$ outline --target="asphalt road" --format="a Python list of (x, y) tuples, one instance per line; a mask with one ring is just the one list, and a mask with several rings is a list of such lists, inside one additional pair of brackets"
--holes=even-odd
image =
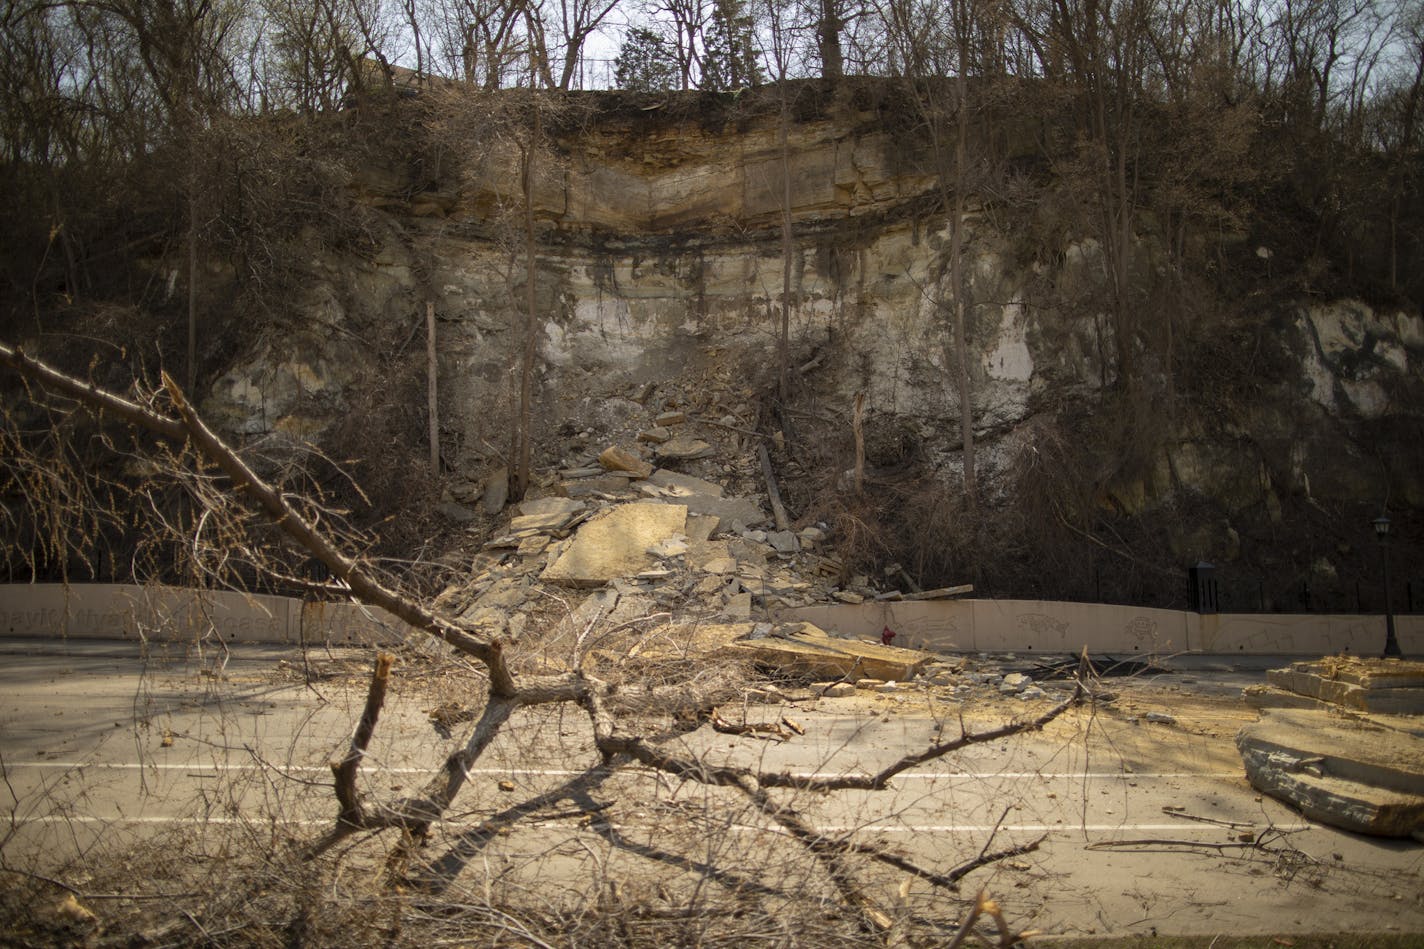
[[(805, 821), (823, 832), (879, 842), (919, 864), (942, 872), (982, 852), (1044, 839), (1037, 851), (970, 874), (965, 888), (989, 887), (1019, 924), (1057, 933), (1424, 932), (1424, 846), (1344, 834), (1312, 823), (1246, 785), (1231, 739), (1238, 724), (1255, 716), (1230, 697), (1270, 663), (1228, 670), (1200, 661), (1178, 674), (1125, 684), (1112, 708), (1072, 712), (1044, 732), (976, 746), (901, 774), (890, 791), (784, 795)], [(0, 805), (10, 818), (2, 850), (5, 863), (58, 875), (176, 832), (191, 846), (227, 846), (273, 824), (316, 838), (335, 816), (328, 762), (340, 755), (359, 714), (365, 690), (357, 677), (302, 683), (300, 653), (250, 646), (228, 658), (173, 647), (141, 657), (132, 644), (0, 642)], [(575, 709), (539, 709), (519, 714), (483, 759), (430, 846), (457, 879), (563, 881), (576, 890), (593, 872), (655, 881), (670, 900), (699, 881), (775, 883), (794, 863), (795, 847), (737, 794), (630, 768), (493, 836), (476, 833), (488, 815), (577, 778), (595, 764), (585, 718)], [(917, 692), (902, 697), (866, 697), (727, 709), (723, 715), (769, 721), (790, 714), (807, 732), (784, 743), (700, 730), (668, 740), (668, 747), (711, 760), (823, 775), (869, 771), (959, 730), (961, 713), (978, 729), (1027, 710), (1010, 699), (957, 704)], [(396, 796), (417, 789), (458, 742), (437, 737), (424, 710), (451, 697), (436, 682), (406, 683), (398, 673), (363, 775), (372, 796)], [(944, 898), (920, 881), (899, 892), (900, 877), (869, 872), (887, 902), (914, 901), (922, 912)], [(1141, 715), (1156, 708), (1175, 715), (1172, 725), (1148, 724)], [(366, 657), (315, 655), (318, 667)]]

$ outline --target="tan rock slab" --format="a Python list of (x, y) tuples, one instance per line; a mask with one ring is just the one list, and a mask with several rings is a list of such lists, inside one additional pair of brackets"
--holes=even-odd
[(717, 484), (692, 476), (659, 468), (650, 475), (649, 481), (661, 487), (677, 489), (684, 495), (699, 495), (714, 498), (723, 498), (725, 489)]
[(1368, 689), (1415, 688), (1424, 690), (1424, 662), (1398, 659), (1367, 658), (1355, 656), (1334, 656), (1314, 661), (1293, 663), (1290, 668), (1295, 671), (1313, 674), (1330, 680), (1347, 682)]
[(749, 622), (727, 623), (699, 623), (670, 623), (659, 626), (648, 632), (627, 654), (629, 658), (640, 657), (647, 659), (682, 659), (694, 657), (710, 657), (724, 655), (738, 655), (731, 645), (753, 632), (754, 624)]
[(543, 572), (544, 581), (581, 586), (597, 586), (614, 579), (634, 576), (653, 567), (653, 559), (648, 549), (674, 536), (685, 533), (687, 509), (679, 505), (644, 502), (635, 502), (620, 505), (583, 524), (573, 536), (565, 551)]
[(833, 638), (823, 630), (809, 623), (788, 625), (767, 638), (738, 641), (734, 646), (745, 651), (759, 662), (789, 674), (842, 678), (863, 677), (884, 680), (908, 680), (934, 658), (928, 653), (855, 640)]
[(511, 610), (520, 606), (529, 598), (530, 593), (527, 585), (523, 580), (512, 578), (504, 578), (495, 581), (475, 602), (476, 607)]
[(711, 445), (703, 440), (685, 436), (677, 436), (663, 444), (659, 445), (655, 450), (658, 457), (677, 460), (689, 460), (708, 457), (714, 453)]
[(558, 489), (570, 499), (574, 499), (602, 495), (611, 495), (616, 496), (628, 492), (631, 476), (625, 472), (578, 480), (562, 482)]
[(1261, 721), (1242, 728), (1236, 740), (1250, 782), (1260, 790), (1295, 806), (1309, 817), (1346, 830), (1383, 836), (1409, 836), (1424, 830), (1424, 741), (1413, 735), (1322, 711), (1280, 709), (1269, 711)]
[(697, 514), (689, 512), (687, 526), (687, 536), (691, 544), (703, 544), (707, 542), (720, 524), (720, 519), (714, 516)]
[(607, 448), (598, 458), (599, 463), (606, 469), (613, 471), (625, 471), (637, 478), (647, 478), (653, 471), (652, 465), (634, 454), (615, 445)]
[(732, 574), (736, 572), (738, 565), (736, 560), (730, 557), (723, 556), (710, 558), (699, 565), (701, 569), (708, 573), (720, 575)]
[(519, 515), (511, 519), (509, 526), (510, 533), (517, 535), (532, 531), (537, 532), (551, 532), (559, 530), (568, 525), (575, 515), (559, 512)]
[(508, 468), (501, 467), (492, 472), (485, 480), (482, 501), (485, 511), (490, 514), (498, 514), (503, 508), (508, 498)]
[(701, 495), (678, 497), (675, 503), (684, 504), (690, 513), (718, 517), (723, 525), (739, 525), (743, 527), (752, 527), (767, 522), (769, 518), (757, 503), (749, 499), (736, 497), (730, 498)]
[(1288, 669), (1270, 670), (1267, 674), (1268, 683), (1282, 689), (1330, 703), (1350, 708), (1379, 713), (1418, 715), (1424, 714), (1424, 687), (1384, 687), (1378, 683), (1389, 679), (1366, 679), (1364, 683), (1326, 677), (1295, 666), (1311, 667), (1317, 664), (1300, 663)]
[(566, 516), (573, 516), (587, 509), (587, 503), (567, 497), (551, 496), (523, 501), (519, 505), (520, 514), (526, 516), (550, 516), (558, 514)]
[(750, 593), (739, 593), (726, 596), (722, 611), (723, 615), (732, 620), (746, 620), (750, 618), (752, 610), (752, 598)]
[(517, 553), (522, 557), (533, 557), (542, 554), (550, 544), (550, 537), (541, 534), (525, 538), (518, 544)]

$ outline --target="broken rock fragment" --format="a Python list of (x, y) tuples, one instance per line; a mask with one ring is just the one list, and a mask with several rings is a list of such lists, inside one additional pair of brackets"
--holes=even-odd
[(633, 454), (615, 445), (607, 448), (598, 458), (600, 465), (611, 471), (622, 471), (627, 472), (637, 478), (646, 478), (652, 474), (653, 469), (652, 465)]
[(767, 534), (767, 542), (777, 553), (786, 554), (794, 554), (800, 550), (800, 545), (796, 534), (788, 529), (784, 531), (772, 531)]
[(657, 486), (669, 489), (677, 496), (700, 495), (715, 498), (723, 498), (725, 489), (720, 485), (689, 475), (660, 468), (656, 470), (647, 479)]
[(684, 436), (677, 436), (658, 446), (655, 450), (657, 455), (661, 459), (676, 460), (690, 460), (708, 457), (713, 454), (712, 446), (703, 440)]
[(508, 498), (508, 468), (501, 467), (492, 472), (485, 481), (482, 501), (486, 512), (493, 515), (502, 512)]

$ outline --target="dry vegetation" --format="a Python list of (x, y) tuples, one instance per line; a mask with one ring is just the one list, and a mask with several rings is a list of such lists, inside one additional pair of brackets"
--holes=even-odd
[[(950, 913), (966, 876), (987, 864), (1034, 850), (1039, 841), (999, 846), (991, 835), (981, 852), (929, 866), (877, 842), (817, 831), (804, 810), (829, 793), (884, 792), (898, 773), (971, 746), (1042, 728), (1080, 701), (1081, 692), (996, 727), (949, 724), (924, 746), (872, 773), (796, 773), (714, 760), (672, 740), (709, 721), (719, 731), (756, 734), (757, 727), (716, 713), (745, 680), (745, 670), (697, 658), (696, 626), (650, 641), (628, 628), (573, 627), (508, 648), (505, 642), (462, 628), (343, 550), (327, 527), (337, 515), (264, 480), (202, 423), (172, 381), (134, 401), (86, 384), (7, 348), (0, 359), (25, 377), (36, 400), (144, 430), (160, 440), (143, 454), (154, 473), (132, 497), (159, 487), (186, 491), (195, 523), (157, 525), (187, 539), (194, 577), (219, 586), (249, 567), (288, 572), (273, 534), (323, 563), (342, 589), (454, 649), (454, 657), (432, 658), (418, 647), (399, 664), (424, 674), (434, 729), (455, 741), (423, 764), (429, 775), (417, 789), (382, 771), (392, 749), (421, 747), (414, 735), (391, 736), (381, 759), (368, 759), (398, 667), (393, 654), (378, 655), (353, 733), (326, 781), (288, 782), (265, 766), (202, 803), (203, 833), (102, 834), (61, 870), (6, 866), (15, 883), (6, 896), (12, 934), (21, 942), (304, 944), (337, 942), (427, 945), (445, 940), (526, 944), (722, 944), (753, 939), (788, 945), (862, 944), (866, 938), (955, 945), (980, 923), (1000, 945), (1019, 938), (992, 898), (977, 898)], [(115, 516), (114, 506), (71, 459), (46, 457), (25, 449), (10, 458), (41, 522), (71, 524), (74, 515)], [(560, 778), (539, 787), (504, 787), (503, 807), (456, 808), (472, 775), (493, 749), (558, 763)], [(671, 877), (611, 870), (599, 853), (558, 831), (570, 823), (653, 865), (680, 871)], [(491, 848), (514, 833), (540, 841), (490, 873)], [(615, 818), (630, 807), (636, 800), (637, 839)], [(26, 814), (11, 813), (11, 838), (23, 832)], [(323, 689), (341, 685), (309, 681), (314, 709)], [(48, 815), (77, 814), (72, 800)], [(77, 536), (55, 528), (59, 544)]]

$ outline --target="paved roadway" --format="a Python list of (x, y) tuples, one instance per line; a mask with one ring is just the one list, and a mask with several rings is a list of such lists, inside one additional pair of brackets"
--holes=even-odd
[[(900, 775), (892, 791), (801, 795), (793, 801), (802, 817), (823, 831), (881, 842), (921, 864), (943, 870), (981, 852), (1048, 836), (1039, 851), (972, 874), (965, 888), (987, 885), (1021, 924), (1059, 933), (1205, 933), (1424, 930), (1424, 846), (1347, 835), (1309, 822), (1246, 785), (1230, 738), (1247, 709), (1202, 701), (1205, 693), (1231, 694), (1269, 663), (1228, 674), (1201, 662), (1197, 669), (1127, 686), (1111, 711), (1075, 714), (1042, 733), (979, 746)], [(327, 761), (341, 752), (362, 705), (364, 687), (329, 681), (303, 686), (300, 654), (283, 648), (245, 647), (214, 677), (215, 656), (172, 647), (141, 658), (133, 644), (0, 642), (0, 805), (11, 817), (3, 847), (5, 864), (59, 874), (150, 842), (181, 839), (185, 846), (219, 848), (273, 824), (316, 837), (335, 813)], [(483, 760), (430, 847), (472, 885), (560, 880), (577, 889), (596, 870), (651, 882), (669, 900), (706, 879), (774, 881), (799, 866), (785, 840), (732, 793), (629, 770), (491, 840), (471, 834), (485, 816), (572, 779), (592, 764), (586, 723), (575, 709), (541, 709), (519, 716)], [(671, 741), (690, 754), (801, 773), (836, 774), (873, 769), (958, 728), (957, 705), (918, 696), (824, 700), (787, 709), (748, 708), (750, 717), (795, 716), (807, 734), (780, 744), (701, 730)], [(376, 796), (414, 791), (454, 744), (437, 738), (425, 717), (439, 682), (410, 687), (397, 671), (365, 776)], [(906, 898), (919, 912), (958, 913), (926, 885), (915, 882)], [(1025, 707), (1007, 701), (967, 711), (983, 727)], [(1152, 708), (1174, 711), (1177, 725), (1151, 725), (1131, 719)], [(886, 881), (886, 901), (897, 900), (897, 878)], [(1262, 840), (1262, 848), (1242, 846), (1245, 833)]]

